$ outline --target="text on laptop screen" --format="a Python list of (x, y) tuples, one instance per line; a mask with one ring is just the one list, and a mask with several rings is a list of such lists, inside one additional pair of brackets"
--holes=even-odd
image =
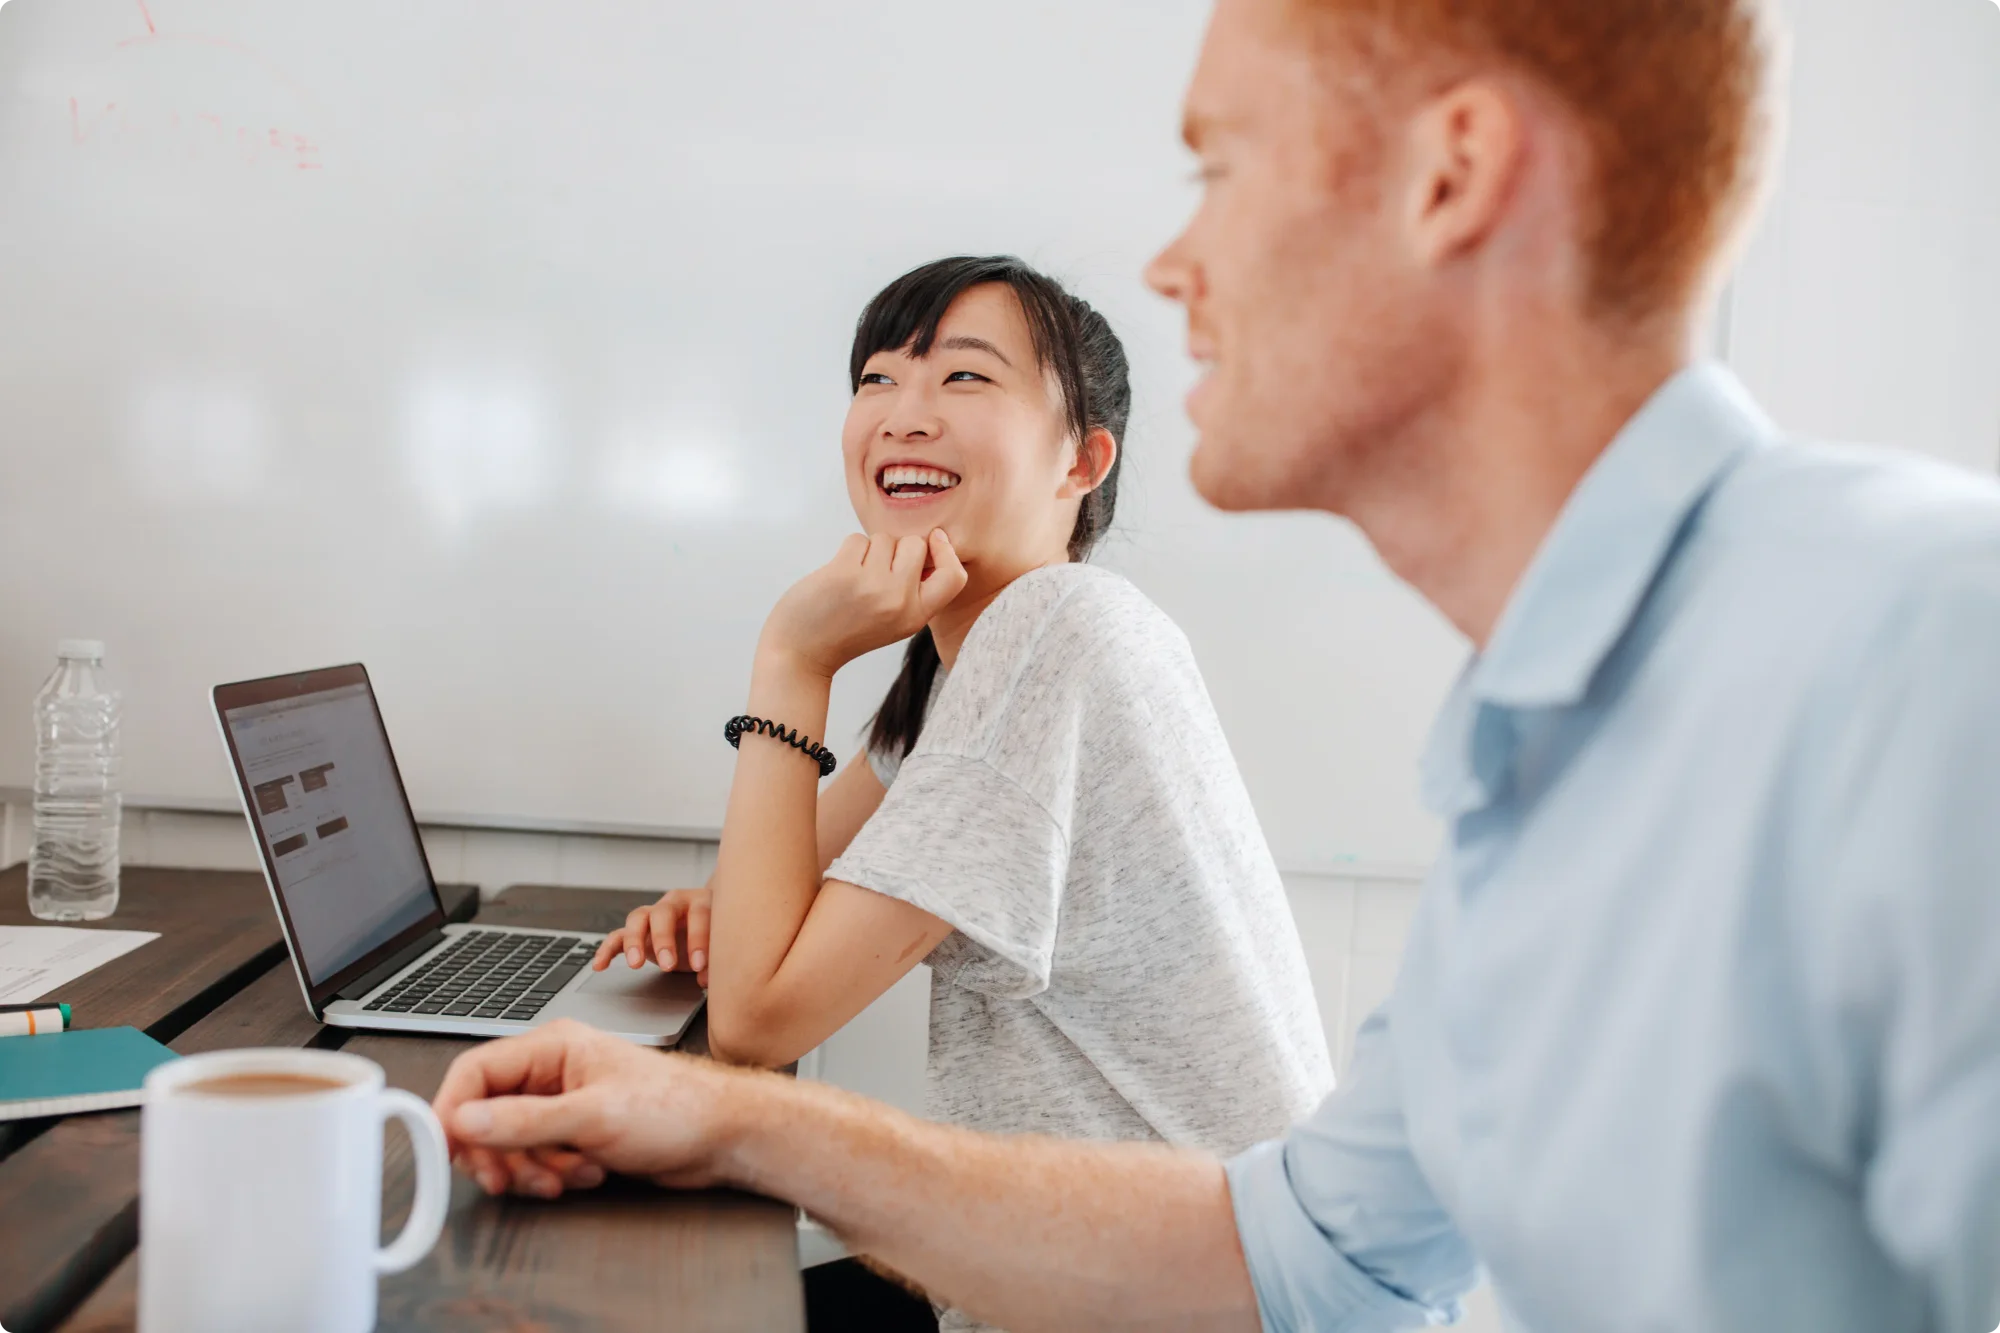
[(314, 986), (421, 921), (434, 907), (429, 877), (367, 686), (357, 685), (230, 710), (224, 715), (250, 788), (253, 826), (266, 845), (294, 932), (300, 963)]

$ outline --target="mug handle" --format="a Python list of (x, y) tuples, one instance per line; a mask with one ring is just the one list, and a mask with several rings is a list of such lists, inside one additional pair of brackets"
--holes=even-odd
[(412, 1144), (416, 1184), (415, 1197), (404, 1229), (391, 1244), (375, 1253), (374, 1266), (378, 1274), (395, 1274), (411, 1268), (429, 1253), (441, 1235), (448, 1208), (451, 1185), (451, 1170), (443, 1130), (429, 1104), (410, 1092), (393, 1088), (381, 1092), (379, 1106), (384, 1118), (401, 1120), (406, 1127)]

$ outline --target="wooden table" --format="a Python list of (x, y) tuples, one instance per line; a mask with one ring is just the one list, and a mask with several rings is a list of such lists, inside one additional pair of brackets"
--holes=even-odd
[[(777, 1202), (727, 1192), (673, 1193), (624, 1179), (559, 1201), (491, 1200), (464, 1178), (456, 1178), (445, 1232), (425, 1263), (381, 1282), (381, 1330), (744, 1330), (748, 1333), (798, 1333), (804, 1324), (793, 1211)], [(250, 1046), (309, 1046), (360, 1053), (384, 1065), (389, 1083), (429, 1097), (466, 1040), (362, 1035), (312, 1021), (284, 949), (266, 888), (259, 874), (131, 868), (124, 872), (121, 905), (108, 927), (160, 931), (162, 937), (62, 989), (81, 1026), (136, 1026), (183, 1054)], [(135, 1321), (139, 1113), (133, 1110), (0, 1125), (0, 1326), (12, 1333), (129, 1330)], [(480, 908), (476, 892), (458, 885), (444, 892), (456, 920), (607, 931), (653, 895), (605, 890), (515, 888)], [(392, 1126), (385, 1176), (385, 1234), (399, 1229), (413, 1190), (408, 1141)], [(25, 908), (25, 870), (0, 871), (0, 924), (33, 924)], [(699, 1019), (682, 1048), (706, 1049)]]

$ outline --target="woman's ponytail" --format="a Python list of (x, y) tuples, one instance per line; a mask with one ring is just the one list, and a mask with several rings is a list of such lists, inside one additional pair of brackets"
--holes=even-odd
[(913, 748), (921, 730), (941, 660), (930, 629), (926, 626), (909, 641), (901, 670), (885, 697), (872, 722), (868, 742), (869, 751), (906, 757)]

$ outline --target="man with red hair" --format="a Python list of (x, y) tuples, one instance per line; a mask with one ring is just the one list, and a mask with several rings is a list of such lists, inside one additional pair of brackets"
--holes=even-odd
[(1198, 488), (1224, 509), (1320, 508), (1343, 516), (1476, 647), (1424, 758), (1423, 794), (1447, 828), (1392, 997), (1361, 1029), (1349, 1079), (1307, 1123), (1227, 1164), (1154, 1146), (990, 1139), (923, 1123), (827, 1088), (649, 1054), (575, 1027), (554, 1028), (468, 1054), (437, 1103), (463, 1163), (489, 1187), (552, 1193), (625, 1169), (672, 1183), (728, 1182), (795, 1201), (868, 1253), (964, 1311), (1011, 1326), (1382, 1330), (1449, 1320), (1482, 1267), (1520, 1328), (1728, 1333), (1985, 1333), (2000, 1315), (2000, 490), (1909, 458), (1786, 441), (1725, 371), (1697, 360), (1698, 333), (1768, 168), (1774, 54), (1759, 0), (1221, 0), (1188, 100), (1185, 132), (1207, 182), (1202, 208), (1148, 276), (1187, 309), (1193, 350), (1210, 372), (1191, 397)]

